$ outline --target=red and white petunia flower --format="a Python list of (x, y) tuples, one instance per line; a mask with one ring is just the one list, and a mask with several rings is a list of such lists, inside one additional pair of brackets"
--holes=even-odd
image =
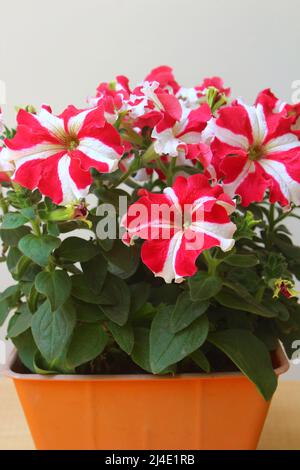
[(231, 95), (230, 94), (230, 88), (226, 88), (225, 89), (223, 80), (220, 77), (216, 76), (212, 76), (214, 77), (205, 78), (200, 86), (196, 86), (196, 89), (204, 95), (206, 94), (207, 89), (212, 87), (218, 89), (219, 93), (224, 94), (227, 96)]
[(262, 104), (263, 108), (273, 112), (274, 113), (282, 113), (287, 116), (288, 110), (289, 105), (285, 102), (278, 99), (270, 89), (263, 89), (258, 95), (255, 102), (255, 105)]
[(135, 121), (133, 126), (140, 128), (147, 126), (152, 128), (161, 120), (164, 113), (176, 120), (180, 118), (182, 111), (180, 103), (175, 96), (165, 91), (160, 87), (159, 83), (155, 81), (151, 82), (145, 81), (134, 89), (127, 104), (127, 109), (129, 112), (129, 117)]
[(241, 102), (237, 102), (230, 106), (219, 109), (219, 115), (214, 124), (214, 132), (215, 138), (211, 146), (213, 154), (213, 164), (217, 175), (223, 182), (224, 191), (231, 197), (237, 195), (241, 196), (243, 205), (247, 206), (253, 202), (261, 202), (267, 189), (269, 189), (271, 203), (279, 202), (283, 206), (288, 206), (291, 202), (300, 205), (300, 143), (297, 137), (291, 130), (292, 118), (288, 118), (285, 112), (274, 112), (271, 106), (263, 105), (259, 102), (256, 106), (249, 106)]
[(289, 104), (277, 98), (270, 89), (266, 89), (259, 93), (255, 103), (256, 104), (260, 103), (264, 108), (268, 108), (270, 110), (274, 113), (280, 113), (283, 117), (287, 117), (292, 123), (291, 130), (300, 138), (300, 103)]
[(119, 160), (123, 152), (118, 132), (104, 118), (103, 108), (99, 107), (85, 110), (79, 110), (70, 105), (60, 116), (54, 116), (47, 107), (42, 108), (39, 114), (32, 114), (24, 110), (20, 110), (17, 117), (18, 126), (15, 138), (5, 140), (6, 147), (3, 151), (6, 161), (15, 161), (16, 170), (14, 176), (14, 181), (31, 190), (38, 188), (42, 194), (49, 197), (57, 204), (67, 204), (85, 197), (92, 182), (92, 178), (89, 170), (93, 168), (102, 173), (108, 173), (117, 169)]
[(211, 116), (210, 108), (206, 103), (191, 111), (186, 108), (181, 108), (181, 114), (176, 119), (165, 113), (152, 132), (152, 137), (154, 140), (154, 148), (157, 154), (162, 155), (168, 155), (171, 157), (176, 157), (183, 154), (188, 158), (195, 159), (204, 152), (208, 152), (206, 139), (204, 138), (203, 133)]
[(162, 90), (166, 91), (172, 94), (176, 95), (180, 87), (175, 79), (172, 68), (168, 66), (159, 66), (150, 72), (145, 79), (145, 81), (150, 82), (157, 82)]
[(129, 207), (127, 213), (123, 218), (121, 224), (126, 230), (123, 240), (125, 244), (130, 245), (137, 238), (145, 239), (141, 251), (141, 258), (145, 265), (158, 277), (164, 278), (165, 282), (169, 283), (173, 280), (180, 283), (186, 277), (194, 275), (196, 271), (195, 261), (202, 251), (218, 246), (224, 251), (230, 250), (234, 244), (233, 235), (237, 227), (230, 221), (229, 216), (235, 209), (235, 204), (223, 191), (222, 187), (218, 185), (212, 188), (204, 175), (198, 174), (186, 178), (182, 176), (177, 177), (173, 187), (166, 188), (163, 194), (151, 193), (146, 190), (139, 190), (140, 199)]
[(86, 100), (91, 107), (103, 106), (104, 110), (104, 114), (107, 121), (113, 125), (118, 118), (119, 113), (123, 112), (127, 110), (127, 104), (126, 104), (129, 99), (131, 92), (129, 86), (129, 81), (127, 77), (123, 76), (117, 76), (115, 81), (109, 83), (107, 82), (103, 82), (98, 86), (96, 96), (94, 97), (90, 97)]
[(186, 107), (190, 109), (194, 109), (198, 107), (203, 102), (208, 88), (212, 87), (218, 90), (219, 94), (225, 94), (225, 96), (229, 96), (230, 92), (230, 88), (225, 88), (223, 81), (220, 77), (212, 77), (210, 78), (205, 78), (202, 83), (203, 84), (190, 88), (182, 87), (177, 91), (176, 96), (179, 100), (183, 102)]

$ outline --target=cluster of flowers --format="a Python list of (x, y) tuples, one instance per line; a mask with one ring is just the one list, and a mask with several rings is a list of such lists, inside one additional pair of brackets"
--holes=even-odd
[[(195, 261), (200, 252), (214, 246), (220, 246), (222, 250), (232, 249), (235, 226), (229, 218), (236, 205), (235, 196), (244, 207), (254, 202), (262, 202), (267, 192), (271, 204), (277, 202), (285, 208), (300, 204), (300, 132), (297, 123), (300, 112), (300, 105), (290, 105), (279, 101), (269, 89), (261, 91), (252, 107), (239, 100), (229, 100), (230, 89), (224, 87), (222, 80), (217, 77), (205, 79), (201, 85), (190, 88), (179, 86), (170, 67), (162, 66), (153, 70), (140, 85), (131, 89), (127, 78), (119, 75), (113, 83), (100, 83), (95, 97), (89, 98), (87, 108), (82, 110), (70, 105), (61, 115), (54, 115), (49, 106), (43, 106), (38, 114), (22, 109), (18, 112), (16, 134), (12, 139), (5, 139), (0, 156), (0, 179), (7, 181), (12, 171), (14, 181), (31, 190), (38, 188), (42, 194), (49, 197), (57, 204), (64, 205), (80, 201), (87, 196), (92, 180), (90, 168), (102, 173), (110, 173), (119, 169), (127, 174), (136, 158), (142, 162), (133, 174), (140, 182), (155, 177), (165, 180), (167, 175), (160, 168), (189, 167), (200, 171), (191, 177), (177, 176), (173, 185), (158, 193), (140, 189), (140, 200), (132, 205), (122, 223), (126, 230), (123, 241), (129, 245), (137, 238), (145, 239), (141, 254), (143, 262), (156, 274), (170, 283), (174, 278), (178, 282), (196, 272)], [(149, 210), (147, 216), (137, 222), (135, 204), (144, 205), (149, 209), (156, 203), (174, 207), (182, 223), (175, 223), (173, 219), (167, 221), (160, 215), (153, 219)], [(154, 240), (148, 227), (170, 228), (170, 235), (167, 240), (159, 232)], [(201, 233), (201, 248), (187, 249), (187, 241), (198, 237)], [(183, 216), (185, 205), (189, 206), (189, 217)], [(143, 145), (147, 136), (149, 147)]]

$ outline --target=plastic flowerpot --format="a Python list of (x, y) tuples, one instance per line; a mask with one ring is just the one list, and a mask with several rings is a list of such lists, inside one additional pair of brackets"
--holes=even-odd
[[(46, 376), (24, 373), (15, 352), (11, 357), (4, 374), (13, 380), (37, 449), (106, 450), (154, 450), (256, 449), (270, 403), (265, 401), (252, 383), (240, 373), (192, 374), (170, 377), (159, 377), (150, 375), (113, 375), (83, 376), (66, 375)], [(277, 348), (273, 355), (274, 370), (278, 376), (287, 371), (289, 364), (281, 348)]]

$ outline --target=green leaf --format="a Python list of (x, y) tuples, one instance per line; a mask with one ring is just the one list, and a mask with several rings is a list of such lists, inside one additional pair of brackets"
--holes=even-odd
[(23, 217), (24, 217), (28, 220), (34, 220), (36, 217), (35, 212), (33, 208), (34, 207), (27, 207), (20, 210), (20, 211)]
[(150, 284), (149, 284), (145, 282), (141, 282), (136, 284), (130, 285), (131, 296), (131, 300), (130, 311), (132, 315), (134, 314), (146, 304), (148, 300), (150, 293)]
[(195, 364), (207, 373), (209, 373), (211, 369), (210, 366), (210, 364), (208, 360), (204, 354), (201, 350), (202, 349), (199, 349), (195, 351), (190, 355), (191, 359), (195, 362)]
[(8, 288), (3, 292), (0, 295), (0, 326), (2, 326), (3, 325), (11, 310), (15, 307), (19, 300), (20, 293), (20, 289), (19, 285), (15, 285)]
[(71, 277), (72, 287), (72, 296), (84, 302), (98, 305), (99, 304), (104, 305), (102, 304), (110, 305), (114, 304), (115, 300), (113, 297), (110, 297), (109, 293), (104, 292), (102, 291), (99, 295), (94, 293), (94, 292), (90, 287), (87, 279), (85, 275), (79, 274), (81, 275), (75, 275)]
[(0, 301), (0, 327), (3, 325), (11, 310), (11, 307), (8, 300), (2, 300), (4, 301)]
[(162, 371), (167, 367), (180, 361), (197, 349), (203, 344), (206, 339), (209, 329), (209, 325), (207, 317), (203, 315), (192, 323), (189, 327), (175, 334), (169, 329), (170, 321), (170, 316), (172, 311), (172, 307), (165, 307), (159, 310), (152, 323), (150, 334), (150, 361), (152, 372), (156, 374)]
[(32, 333), (39, 350), (45, 359), (52, 365), (54, 365), (56, 360), (60, 357), (67, 346), (70, 340), (76, 321), (76, 314), (72, 304), (68, 302), (57, 310), (52, 313), (50, 302), (46, 300), (39, 308), (32, 318)]
[(157, 306), (163, 303), (168, 304), (174, 304), (175, 298), (176, 300), (178, 296), (182, 291), (181, 286), (180, 288), (178, 284), (172, 283), (174, 284), (165, 284), (159, 287), (152, 288), (150, 294), (150, 299), (151, 303), (155, 306)]
[(216, 300), (222, 305), (228, 308), (238, 310), (245, 311), (259, 316), (272, 318), (277, 316), (277, 313), (268, 308), (261, 304), (252, 296), (247, 292), (241, 291), (241, 296), (235, 292), (227, 289), (223, 289), (220, 293), (216, 295)]
[(73, 301), (75, 309), (76, 309), (77, 316), (77, 320), (86, 323), (90, 323), (101, 322), (105, 320), (105, 317), (99, 306), (94, 304), (83, 302), (79, 300), (75, 299)]
[(72, 284), (70, 279), (66, 271), (59, 270), (55, 270), (50, 272), (46, 271), (38, 274), (35, 280), (35, 284), (36, 290), (40, 293), (44, 295), (49, 299), (51, 306), (52, 310), (56, 310), (67, 301), (68, 298), (70, 297)]
[(262, 342), (249, 331), (240, 329), (231, 329), (213, 333), (208, 336), (208, 341), (227, 355), (236, 365), (256, 386), (262, 395), (266, 400), (270, 400), (277, 387), (277, 378), (274, 372), (269, 352)]
[(61, 244), (60, 240), (49, 235), (46, 235), (39, 237), (30, 233), (20, 240), (18, 247), (23, 254), (34, 261), (34, 262), (43, 267), (47, 266), (49, 257), (52, 251), (57, 248)]
[(85, 262), (89, 260), (97, 255), (97, 249), (92, 240), (88, 241), (81, 238), (75, 237), (69, 237), (64, 240), (59, 248), (56, 252), (56, 255), (65, 260), (75, 262)]
[(116, 240), (111, 251), (103, 252), (103, 256), (104, 255), (108, 262), (108, 268), (109, 272), (123, 279), (126, 279), (132, 276), (136, 271), (139, 265), (140, 259), (139, 248), (137, 244), (131, 247), (127, 247), (121, 240)]
[(134, 332), (132, 326), (129, 324), (123, 325), (125, 326), (120, 326), (115, 323), (110, 321), (108, 324), (109, 329), (114, 339), (121, 349), (125, 351), (129, 356), (132, 352), (134, 345)]
[(89, 323), (90, 324), (81, 324), (77, 325), (74, 331), (67, 355), (67, 362), (74, 368), (78, 366), (94, 359), (102, 353), (106, 346), (108, 341), (108, 336), (104, 331), (102, 326), (97, 323), (93, 324)]
[(32, 284), (30, 291), (28, 296), (27, 303), (29, 309), (32, 313), (36, 312), (38, 304), (39, 298), (39, 294), (36, 289), (34, 284)]
[(150, 358), (150, 330), (146, 328), (139, 327), (134, 329), (134, 335), (135, 341), (133, 350), (131, 356), (133, 361), (140, 367), (144, 370), (151, 373)]
[(30, 290), (31, 291), (33, 284), (34, 286), (33, 282), (21, 281), (19, 284), (22, 295), (23, 293), (27, 298), (30, 294)]
[(148, 302), (141, 307), (132, 315), (130, 319), (136, 326), (140, 325), (141, 326), (146, 324), (147, 326), (150, 325), (153, 319), (157, 312), (157, 307), (155, 307), (149, 302)]
[(221, 291), (222, 285), (222, 280), (215, 276), (208, 275), (207, 273), (199, 272), (194, 276), (190, 278), (188, 282), (190, 289), (191, 297), (193, 301), (201, 300), (202, 301), (207, 300), (216, 295)]
[(287, 307), (278, 300), (274, 300), (273, 298), (269, 298), (267, 303), (270, 310), (273, 311), (278, 319), (279, 320), (283, 321), (287, 321), (288, 320), (290, 315), (288, 310)]
[(237, 254), (232, 254), (223, 259), (226, 264), (227, 264), (231, 266), (244, 267), (252, 267), (258, 264), (260, 262), (259, 261), (255, 255), (251, 255), (251, 254), (247, 255)]
[(90, 288), (97, 294), (100, 294), (101, 290), (102, 290), (107, 273), (107, 263), (104, 257), (100, 254), (99, 254), (88, 261), (81, 264), (82, 268)]
[(107, 298), (114, 301), (114, 305), (101, 305), (101, 308), (105, 315), (112, 321), (122, 327), (127, 322), (129, 313), (130, 305), (130, 292), (129, 288), (125, 282), (121, 279), (111, 274), (109, 274), (106, 279), (102, 293), (104, 293)]
[(10, 230), (0, 230), (0, 235), (2, 240), (4, 244), (8, 246), (17, 247), (19, 243), (19, 241), (27, 235), (30, 234), (30, 228), (26, 226), (23, 226), (16, 229)]
[(195, 302), (192, 301), (188, 292), (183, 292), (178, 298), (174, 309), (171, 315), (170, 324), (170, 328), (173, 333), (175, 333), (182, 330), (188, 326), (195, 320), (205, 313), (209, 306), (209, 302), (205, 301), (201, 301)]
[(8, 329), (7, 335), (9, 338), (13, 338), (23, 333), (28, 329), (29, 329), (31, 325), (32, 315), (26, 305), (24, 305), (24, 307), (21, 312), (17, 312), (12, 318), (9, 324)]
[(0, 295), (0, 302), (3, 302), (4, 300), (8, 300), (14, 297), (18, 297), (20, 292), (20, 290), (19, 285), (13, 285), (15, 286), (11, 286), (6, 289)]
[(297, 258), (300, 259), (300, 247), (293, 245), (293, 244), (283, 240), (279, 237), (275, 237), (274, 241), (277, 246), (287, 258), (292, 260)]
[(34, 363), (34, 357), (37, 351), (37, 347), (34, 340), (31, 330), (27, 329), (24, 333), (12, 338), (12, 341), (18, 351), (18, 355), (21, 361), (31, 372), (35, 372)]
[(34, 372), (37, 374), (44, 375), (48, 375), (59, 374), (59, 370), (49, 365), (38, 350), (37, 350), (34, 356), (33, 364), (34, 366)]
[(19, 249), (15, 247), (11, 247), (8, 252), (7, 257), (7, 261), (6, 259), (8, 270), (13, 274), (16, 267), (20, 259), (23, 256)]
[(28, 219), (21, 214), (17, 212), (13, 212), (15, 213), (8, 213), (4, 215), (2, 224), (1, 225), (1, 229), (4, 230), (9, 230), (21, 227), (22, 226), (28, 222)]
[(60, 233), (60, 232), (59, 228), (57, 224), (53, 222), (47, 222), (47, 231), (49, 235), (51, 235), (55, 237), (59, 237)]

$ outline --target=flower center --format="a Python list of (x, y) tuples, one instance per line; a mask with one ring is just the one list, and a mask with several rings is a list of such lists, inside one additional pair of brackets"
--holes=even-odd
[(79, 143), (78, 139), (75, 139), (74, 138), (70, 139), (67, 143), (67, 146), (70, 151), (74, 150), (78, 147)]
[(185, 213), (183, 216), (182, 224), (183, 230), (185, 230), (189, 229), (189, 228), (192, 224), (192, 219), (190, 214)]
[(187, 221), (183, 223), (183, 229), (186, 230), (191, 226), (191, 222), (189, 221)]
[(63, 136), (62, 141), (62, 142), (64, 146), (68, 151), (72, 151), (76, 149), (78, 146), (80, 142), (79, 141), (76, 134), (72, 133), (67, 133)]
[(264, 155), (264, 150), (262, 145), (258, 144), (255, 144), (251, 146), (248, 153), (249, 157), (249, 159), (253, 161), (260, 160)]

